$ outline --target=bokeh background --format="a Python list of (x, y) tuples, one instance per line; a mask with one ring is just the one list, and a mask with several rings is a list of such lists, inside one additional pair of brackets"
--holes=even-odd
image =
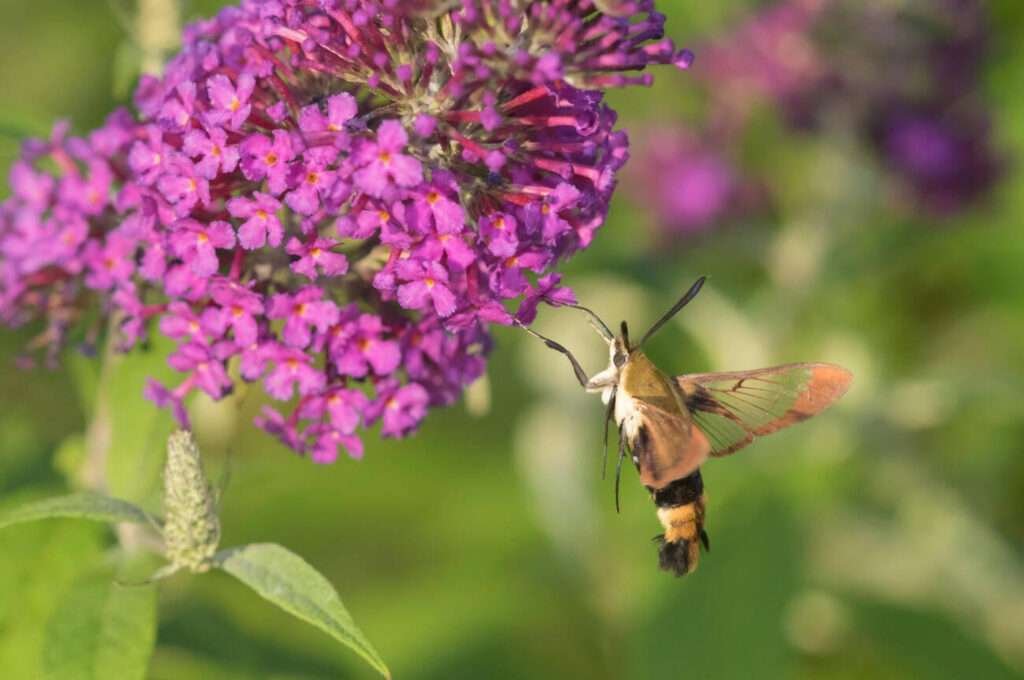
[[(711, 276), (704, 293), (650, 345), (652, 358), (671, 372), (748, 368), (803, 359), (846, 364), (857, 376), (852, 392), (829, 414), (705, 467), (712, 548), (696, 574), (680, 581), (656, 570), (653, 508), (631, 469), (624, 472), (621, 515), (614, 511), (611, 481), (601, 479), (601, 405), (579, 391), (564, 360), (513, 329), (500, 329), (488, 374), (459, 406), (431, 414), (419, 435), (400, 442), (367, 438), (366, 459), (321, 467), (295, 457), (249, 425), (262, 397), (253, 392), (219, 405), (196, 404), (197, 428), (214, 478), (232, 472), (223, 500), (224, 545), (273, 540), (294, 549), (327, 575), (398, 678), (1002, 678), (1024, 674), (1024, 86), (1024, 5), (1018, 0), (721, 0), (665, 0), (670, 33), (699, 55), (690, 73), (662, 72), (652, 90), (611, 94), (635, 148), (610, 218), (592, 248), (565, 266), (568, 283), (610, 322), (650, 323), (701, 273)], [(92, 360), (70, 357), (64, 371), (16, 371), (15, 360), (31, 334), (5, 330), (0, 337), (0, 507), (68, 488), (95, 408), (105, 408), (119, 427), (110, 486), (149, 504), (168, 419), (139, 397), (146, 372), (164, 371), (159, 345), (102, 373)], [(140, 57), (128, 3), (1, 0), (0, 5), (0, 167), (5, 173), (24, 134), (45, 134), (55, 119), (71, 117), (77, 131), (89, 130), (127, 96)], [(374, 677), (351, 653), (261, 601), (226, 576), (216, 574), (164, 583), (153, 679)], [(0, 535), (0, 665), (6, 678), (37, 678), (40, 640), (65, 590), (89, 560), (112, 545), (107, 529), (53, 520)], [(590, 371), (607, 361), (601, 344), (574, 311), (543, 310), (538, 327), (576, 350)], [(179, 7), (185, 18), (209, 14), (223, 2), (189, 0)], [(96, 383), (106, 385), (104, 404), (93, 403)]]

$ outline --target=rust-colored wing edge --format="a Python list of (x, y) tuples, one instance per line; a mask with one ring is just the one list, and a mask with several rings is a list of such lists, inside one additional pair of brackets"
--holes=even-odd
[[(756, 436), (763, 436), (808, 419), (828, 408), (847, 392), (852, 382), (853, 376), (849, 370), (834, 364), (818, 362), (803, 362), (746, 371), (688, 374), (675, 377), (677, 384), (687, 398), (687, 403), (691, 410), (705, 410), (731, 419), (748, 432), (747, 437), (720, 451), (712, 451), (711, 455), (717, 457), (728, 455), (750, 444)], [(775, 375), (802, 368), (811, 368), (811, 377), (803, 392), (799, 394), (793, 406), (782, 416), (755, 428), (748, 427), (725, 406), (712, 399), (713, 407), (709, 401), (702, 407), (699, 401), (695, 403), (690, 398), (700, 393), (703, 384), (727, 380), (742, 380), (746, 378)]]

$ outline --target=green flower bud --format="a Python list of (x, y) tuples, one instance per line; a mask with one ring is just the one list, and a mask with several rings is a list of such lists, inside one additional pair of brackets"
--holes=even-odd
[(208, 571), (220, 539), (220, 526), (213, 492), (203, 472), (198, 448), (192, 435), (187, 431), (177, 431), (168, 438), (168, 452), (164, 476), (165, 489), (164, 504), (165, 521), (164, 530), (165, 556), (175, 568), (185, 568), (195, 573)]

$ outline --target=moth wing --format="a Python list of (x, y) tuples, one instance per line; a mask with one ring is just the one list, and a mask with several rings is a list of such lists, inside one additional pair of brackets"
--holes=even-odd
[(823, 411), (844, 395), (852, 382), (852, 375), (846, 368), (826, 363), (797, 363), (748, 371), (680, 375), (674, 380), (685, 396), (685, 403), (696, 425), (709, 440), (712, 456), (725, 456), (751, 443), (755, 437), (766, 435), (807, 419)]
[(639, 414), (641, 423), (636, 436), (630, 444), (641, 481), (648, 488), (659, 489), (676, 480), (691, 474), (707, 459), (711, 451), (711, 445), (702, 431), (695, 427), (690, 417), (673, 398), (670, 405), (667, 400), (651, 400), (635, 398), (633, 403)]

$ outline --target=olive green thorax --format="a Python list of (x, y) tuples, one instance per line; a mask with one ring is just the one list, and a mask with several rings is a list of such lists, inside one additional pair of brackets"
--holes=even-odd
[(683, 396), (672, 379), (659, 369), (638, 349), (634, 349), (628, 353), (628, 359), (621, 369), (618, 387), (632, 398), (648, 402), (666, 412), (676, 412), (687, 418), (689, 414), (684, 405)]

